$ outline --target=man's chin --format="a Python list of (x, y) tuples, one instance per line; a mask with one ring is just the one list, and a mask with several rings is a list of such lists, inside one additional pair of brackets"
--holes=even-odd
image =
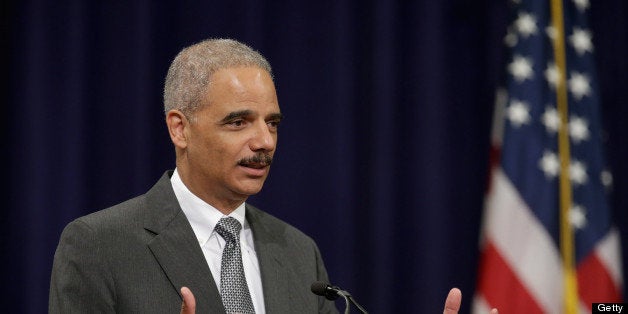
[(257, 194), (261, 191), (265, 180), (260, 178), (261, 179), (252, 179), (248, 178), (240, 181), (239, 184), (238, 189), (237, 189), (239, 193), (243, 195), (250, 196)]

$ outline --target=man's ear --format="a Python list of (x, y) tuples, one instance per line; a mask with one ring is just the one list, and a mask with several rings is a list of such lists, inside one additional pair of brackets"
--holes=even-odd
[(186, 148), (188, 139), (186, 130), (189, 128), (189, 121), (186, 117), (181, 111), (172, 109), (166, 113), (166, 123), (168, 128), (169, 134), (174, 145), (179, 148)]

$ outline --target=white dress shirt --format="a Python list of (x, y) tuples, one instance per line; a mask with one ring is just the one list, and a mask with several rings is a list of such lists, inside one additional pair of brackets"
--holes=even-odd
[[(200, 245), (218, 289), (220, 290), (220, 280), (222, 253), (225, 244), (225, 240), (213, 230), (220, 218), (227, 217), (215, 208), (205, 202), (194, 194), (186, 187), (175, 169), (171, 179), (174, 192), (183, 211), (191, 225)], [(265, 309), (264, 304), (260, 270), (257, 256), (254, 247), (253, 235), (249, 225), (245, 217), (245, 203), (242, 203), (238, 208), (228, 215), (238, 220), (243, 225), (240, 235), (240, 240), (244, 272), (256, 314), (265, 314)]]

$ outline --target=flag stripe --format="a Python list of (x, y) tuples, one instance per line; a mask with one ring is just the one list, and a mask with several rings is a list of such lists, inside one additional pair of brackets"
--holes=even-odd
[(472, 311), (474, 313), (489, 313), (490, 309), (482, 294), (476, 293), (473, 298)]
[(600, 241), (596, 248), (596, 253), (603, 267), (608, 271), (613, 283), (617, 290), (622, 291), (623, 289), (622, 283), (623, 281), (623, 275), (621, 263), (617, 262), (622, 260), (621, 253), (621, 248), (619, 231), (615, 228), (612, 228), (608, 234)]
[[(563, 297), (560, 290), (562, 270), (559, 256), (552, 239), (518, 194), (516, 190), (500, 168), (494, 168), (492, 177), (491, 190), (487, 196), (484, 229), (487, 237), (497, 248), (519, 279), (542, 308), (549, 312), (557, 312), (561, 309), (554, 301)], [(490, 275), (490, 268), (481, 274)]]
[(603, 302), (621, 302), (621, 293), (615, 285), (610, 274), (602, 264), (597, 254), (591, 254), (583, 261), (578, 266), (578, 282), (580, 289), (579, 293), (581, 298), (584, 303), (589, 305), (594, 302), (598, 303)]
[[(480, 268), (481, 272), (488, 274), (479, 281), (479, 289), (484, 292), (484, 296), (490, 305), (498, 308), (503, 313), (513, 313), (517, 311), (521, 311), (527, 313), (542, 313), (544, 312), (529, 293), (525, 286), (521, 284), (515, 273), (513, 272), (492, 243), (488, 242), (481, 257)], [(490, 272), (487, 268), (490, 267)]]

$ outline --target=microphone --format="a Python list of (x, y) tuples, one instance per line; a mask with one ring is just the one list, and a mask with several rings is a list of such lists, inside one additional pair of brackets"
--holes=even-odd
[(324, 296), (327, 300), (336, 300), (340, 296), (344, 297), (345, 303), (345, 314), (349, 314), (350, 308), (350, 304), (353, 304), (360, 312), (364, 314), (368, 314), (368, 312), (354, 300), (350, 293), (341, 289), (338, 287), (330, 285), (322, 281), (317, 281), (311, 284), (311, 291), (315, 294), (320, 296)]
[(311, 284), (311, 291), (315, 294), (320, 296), (324, 296), (329, 300), (336, 300), (339, 296), (338, 292), (341, 290), (338, 287), (332, 286), (326, 283), (321, 281), (318, 281)]

